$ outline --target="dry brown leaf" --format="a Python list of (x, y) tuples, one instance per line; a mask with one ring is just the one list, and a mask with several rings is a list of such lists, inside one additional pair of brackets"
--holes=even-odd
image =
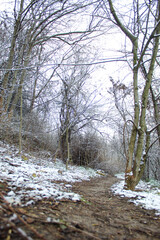
[(10, 240), (11, 238), (12, 229), (9, 229), (8, 231), (8, 235), (6, 239), (6, 240)]
[(27, 222), (27, 223), (31, 224), (32, 223), (36, 220), (34, 219), (29, 217), (28, 216), (26, 220)]
[(26, 210), (22, 208), (18, 208), (16, 211), (22, 214), (25, 214), (27, 211)]

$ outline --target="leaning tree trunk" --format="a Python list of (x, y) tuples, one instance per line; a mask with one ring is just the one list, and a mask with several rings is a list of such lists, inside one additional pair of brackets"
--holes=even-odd
[[(143, 174), (146, 162), (146, 153), (143, 154), (144, 140), (146, 134), (146, 138), (147, 148), (149, 148), (149, 138), (146, 126), (146, 112), (148, 99), (150, 87), (151, 87), (152, 78), (154, 70), (154, 66), (155, 64), (158, 51), (159, 43), (160, 27), (160, 23), (156, 31), (156, 35), (153, 48), (151, 61), (144, 88), (142, 96), (141, 105), (141, 114), (139, 122), (139, 126), (137, 130), (138, 132), (138, 137), (135, 155), (133, 167), (132, 172), (132, 174), (126, 175), (125, 182), (125, 188), (132, 190), (134, 190), (140, 179), (140, 178)], [(159, 13), (159, 20), (160, 18), (160, 11)], [(147, 149), (144, 150), (148, 153)], [(145, 157), (142, 156), (144, 155)]]
[(150, 87), (150, 93), (151, 91), (152, 100), (154, 108), (154, 116), (157, 127), (156, 130), (157, 130), (157, 134), (159, 139), (159, 147), (160, 145), (160, 124), (159, 126), (160, 120), (160, 109), (158, 109), (158, 106), (155, 95), (154, 96), (154, 92), (151, 85)]
[(2, 91), (1, 93), (2, 109), (0, 109), (0, 113), (4, 111), (5, 107), (5, 96), (8, 89), (8, 83), (10, 75), (10, 70), (12, 69), (13, 63), (14, 58), (15, 50), (16, 41), (18, 36), (18, 32), (20, 31), (21, 19), (22, 13), (23, 15), (23, 10), (24, 0), (21, 0), (20, 6), (20, 10), (18, 14), (18, 16), (15, 22), (14, 27), (12, 38), (10, 50), (8, 59), (6, 68), (7, 70), (2, 81)]
[(26, 73), (26, 70), (29, 63), (31, 51), (32, 49), (32, 45), (30, 45), (28, 50), (27, 55), (24, 62), (24, 67), (22, 71), (21, 70), (21, 75), (19, 83), (18, 91), (17, 92), (14, 96), (13, 100), (9, 108), (9, 109), (6, 110), (12, 113), (13, 111), (14, 113), (14, 111), (16, 107), (17, 103), (21, 96), (21, 92), (22, 90), (25, 77)]
[[(132, 122), (133, 124), (128, 149), (126, 166), (125, 175), (125, 188), (128, 189), (134, 190), (139, 181), (140, 177), (143, 173), (145, 165), (146, 159), (146, 154), (143, 154), (143, 150), (145, 141), (145, 134), (146, 136), (146, 140), (147, 144), (146, 148), (148, 147), (149, 141), (148, 133), (146, 127), (146, 113), (149, 90), (151, 85), (152, 77), (154, 71), (154, 67), (158, 51), (160, 31), (160, 1), (157, 2), (157, 15), (155, 18), (155, 22), (156, 24), (152, 32), (144, 45), (142, 50), (139, 54), (141, 56), (138, 56), (138, 46), (139, 31), (141, 27), (139, 23), (139, 3), (137, 0), (136, 8), (134, 12), (135, 16), (134, 17), (135, 22), (134, 23), (134, 34), (125, 27), (117, 15), (115, 10), (113, 6), (112, 0), (108, 0), (110, 11), (115, 21), (117, 26), (121, 29), (125, 36), (129, 38), (132, 44), (133, 48), (133, 80), (134, 102), (134, 117)], [(139, 107), (138, 84), (138, 72), (141, 67), (141, 64), (143, 64), (143, 58), (149, 45), (154, 38), (154, 43), (152, 51), (152, 55), (149, 68), (146, 79), (141, 101), (141, 110)]]

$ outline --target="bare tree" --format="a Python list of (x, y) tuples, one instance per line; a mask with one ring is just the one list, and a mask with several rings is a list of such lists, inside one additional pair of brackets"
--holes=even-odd
[(90, 124), (94, 119), (96, 115), (93, 109), (94, 102), (92, 94), (88, 94), (85, 90), (85, 86), (87, 83), (87, 78), (88, 80), (93, 67), (85, 65), (79, 65), (85, 61), (83, 55), (86, 56), (86, 54), (82, 54), (80, 50), (76, 50), (72, 56), (68, 60), (68, 62), (72, 61), (76, 65), (68, 67), (62, 66), (56, 71), (61, 81), (61, 95), (59, 99), (58, 105), (60, 106), (60, 112), (59, 116), (60, 122), (60, 141), (61, 155), (63, 160), (67, 163), (71, 158), (71, 151), (70, 147), (73, 134), (78, 133), (81, 128), (82, 130), (85, 126)]
[[(146, 113), (149, 91), (152, 81), (155, 68), (159, 45), (160, 27), (160, 1), (144, 1), (140, 3), (140, 1), (133, 1), (133, 11), (131, 14), (133, 21), (130, 21), (126, 26), (121, 13), (121, 16), (113, 5), (113, 0), (101, 0), (102, 8), (109, 14), (108, 17), (125, 35), (129, 39), (132, 46), (132, 53), (130, 51), (130, 56), (132, 55), (132, 61), (129, 61), (133, 76), (134, 107), (134, 115), (133, 120), (128, 121), (126, 124), (130, 122), (133, 125), (129, 142), (128, 147), (126, 167), (125, 174), (125, 188), (129, 189), (134, 190), (139, 181), (143, 174), (146, 162), (147, 156), (150, 146), (150, 134), (155, 128), (151, 130), (147, 130), (146, 119)], [(143, 63), (146, 67), (146, 78), (144, 78), (142, 95), (140, 101), (139, 80), (139, 72)]]
[[(26, 74), (29, 69), (32, 68), (33, 56), (37, 49), (44, 49), (43, 47), (46, 42), (55, 50), (59, 41), (63, 43), (63, 44), (72, 45), (77, 43), (86, 37), (93, 32), (96, 27), (98, 23), (94, 24), (92, 18), (88, 24), (84, 26), (79, 26), (79, 29), (75, 29), (73, 25), (74, 19), (93, 3), (92, 1), (84, 2), (86, 1), (76, 1), (72, 3), (69, 1), (48, 1), (47, 3), (43, 0), (24, 2), (24, 0), (21, 0), (19, 7), (15, 0), (14, 13), (15, 18), (13, 30), (11, 38), (11, 44), (8, 58), (7, 63), (4, 69), (0, 69), (6, 71), (2, 79), (1, 94), (1, 98), (3, 102), (3, 112), (10, 112), (14, 110), (19, 99), (21, 90), (24, 84)], [(33, 91), (33, 97), (31, 107), (32, 109), (35, 96)], [(69, 17), (70, 19), (69, 23), (66, 21)], [(37, 84), (35, 82), (35, 87)]]

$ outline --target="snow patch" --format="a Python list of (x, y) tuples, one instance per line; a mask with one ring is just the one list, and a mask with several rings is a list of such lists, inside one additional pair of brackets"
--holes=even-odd
[(25, 154), (20, 157), (16, 148), (8, 145), (4, 145), (1, 141), (0, 143), (0, 152), (0, 181), (6, 180), (9, 186), (10, 190), (5, 197), (8, 202), (14, 205), (28, 205), (33, 204), (37, 201), (46, 198), (52, 198), (58, 200), (64, 198), (76, 201), (80, 200), (81, 196), (75, 193), (73, 193), (71, 189), (72, 187), (71, 183), (85, 180), (89, 180), (94, 177), (99, 177), (95, 170), (89, 168), (74, 166), (69, 166), (69, 170), (66, 170), (65, 164), (60, 160), (53, 161), (50, 157), (48, 159), (38, 158)]
[(136, 187), (135, 191), (127, 190), (124, 189), (124, 173), (120, 174), (116, 174), (116, 175), (119, 179), (123, 179), (123, 180), (115, 184), (111, 187), (112, 192), (116, 195), (120, 195), (122, 197), (127, 197), (131, 199), (129, 201), (134, 203), (135, 205), (139, 205), (145, 208), (145, 209), (154, 210), (156, 211), (156, 215), (160, 215), (160, 182), (156, 181), (145, 182), (141, 180), (137, 186)]

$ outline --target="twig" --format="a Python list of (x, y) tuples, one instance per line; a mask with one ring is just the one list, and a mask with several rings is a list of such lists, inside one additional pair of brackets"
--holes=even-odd
[[(31, 231), (36, 235), (39, 239), (46, 240), (43, 235), (39, 234), (36, 229), (35, 229), (31, 226), (20, 216), (19, 216), (13, 208), (5, 198), (1, 192), (0, 191), (0, 195), (3, 200), (3, 202), (7, 204), (9, 210), (17, 215), (17, 218)], [(18, 229), (17, 230), (18, 232)]]
[[(8, 219), (3, 219), (3, 222), (6, 222), (6, 226), (8, 227), (4, 228), (7, 230), (8, 228), (8, 234), (10, 229), (12, 229), (10, 228), (15, 229), (15, 231), (19, 233), (19, 235), (23, 237), (23, 239), (29, 240), (32, 238), (30, 238), (26, 235), (25, 237), (24, 233), (23, 235), (21, 230), (20, 232), (21, 229), (16, 227), (16, 225)], [(8, 225), (9, 222), (9, 227)]]
[(150, 149), (156, 142), (157, 141), (160, 139), (160, 137), (159, 137), (154, 140), (156, 141), (153, 141), (153, 142), (149, 147), (146, 153), (146, 155), (147, 155)]
[(151, 133), (152, 132), (157, 128), (158, 128), (159, 125), (160, 127), (160, 123), (159, 122), (156, 126), (149, 131)]
[(19, 164), (15, 164), (10, 162), (6, 160), (3, 160), (3, 162), (5, 162), (12, 166), (18, 167), (22, 165)]
[[(59, 221), (59, 219), (57, 219), (51, 218), (51, 221), (49, 222), (46, 220), (42, 221), (45, 223), (49, 223), (59, 225), (65, 225), (66, 227), (71, 229), (71, 230), (79, 232), (92, 238), (93, 239), (98, 240), (102, 240), (98, 237), (97, 237), (90, 233), (86, 231), (80, 229), (71, 225), (66, 223), (67, 222)], [(75, 223), (70, 223), (73, 224)]]
[(92, 238), (93, 239), (97, 240), (101, 240), (101, 238), (97, 237), (90, 233), (86, 231), (80, 229), (73, 226), (67, 225), (67, 227), (71, 228), (73, 230), (81, 233)]

